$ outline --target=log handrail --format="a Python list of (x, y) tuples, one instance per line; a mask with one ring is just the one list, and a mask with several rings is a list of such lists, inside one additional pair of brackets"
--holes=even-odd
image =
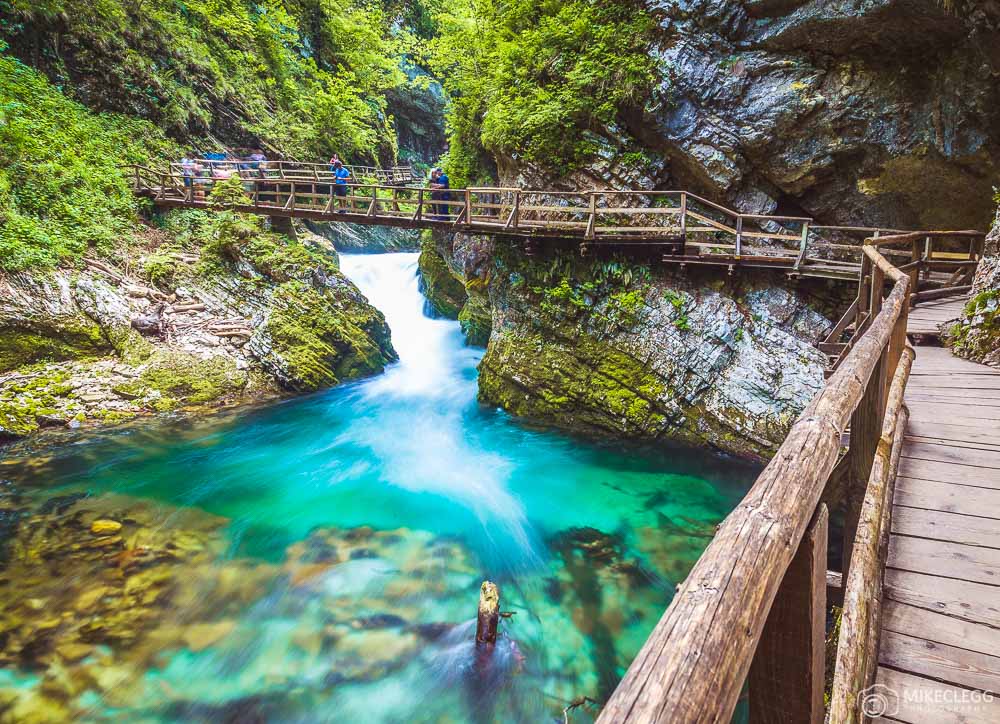
[[(858, 720), (857, 693), (873, 682), (879, 633), (880, 598), (891, 511), (891, 497), (907, 415), (902, 399), (914, 354), (906, 339), (907, 314), (914, 291), (912, 274), (893, 265), (881, 250), (927, 237), (928, 231), (865, 239), (857, 298), (850, 308), (857, 326), (831, 378), (794, 424), (783, 444), (736, 509), (724, 520), (642, 648), (599, 717), (599, 722), (728, 722), (756, 657), (767, 617), (779, 592), (804, 583), (785, 576), (837, 468), (847, 470), (847, 500), (858, 498), (858, 524), (846, 513), (845, 555), (851, 561), (843, 576), (845, 595), (829, 719), (836, 724)], [(803, 691), (789, 685), (784, 695), (802, 706), (766, 702), (755, 707), (754, 683), (770, 684), (766, 677), (750, 678), (751, 719), (780, 720), (795, 710), (797, 720), (823, 722), (824, 711), (814, 703), (822, 700), (822, 657), (819, 653), (819, 673)], [(804, 654), (791, 645), (782, 650), (796, 662), (816, 656), (815, 644)], [(977, 238), (980, 232), (930, 232), (934, 238)], [(826, 621), (813, 615), (806, 626), (815, 642)], [(840, 444), (850, 422), (850, 444), (843, 458)], [(773, 657), (774, 645), (760, 648)], [(760, 666), (772, 674), (779, 666)], [(843, 332), (848, 322), (841, 320), (837, 327)]]

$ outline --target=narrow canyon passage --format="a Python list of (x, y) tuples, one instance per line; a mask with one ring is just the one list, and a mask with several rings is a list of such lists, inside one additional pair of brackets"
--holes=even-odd
[[(476, 401), (476, 367), (482, 352), (464, 345), (458, 323), (426, 317), (416, 275), (417, 254), (342, 255), (341, 268), (386, 316), (400, 360), (383, 375), (315, 395), (212, 418), (118, 428), (36, 458), (10, 461), (0, 466), (8, 531), (0, 606), (10, 628), (0, 678), (0, 696), (27, 711), (50, 711), (97, 722), (123, 716), (132, 721), (218, 720), (319, 721), (540, 721), (556, 717), (577, 696), (606, 699), (721, 520), (741, 497), (757, 471), (734, 461), (687, 449), (648, 452), (594, 445), (524, 426)], [(472, 641), (479, 584), (488, 577), (502, 590), (502, 639), (490, 658), (476, 657)]]

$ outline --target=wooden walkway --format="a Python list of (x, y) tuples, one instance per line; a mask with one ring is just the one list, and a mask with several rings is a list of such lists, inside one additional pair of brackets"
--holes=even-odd
[[(890, 689), (881, 691), (888, 704), (884, 720), (911, 722), (1000, 722), (1000, 370), (956, 358), (945, 348), (920, 346), (904, 396), (910, 414), (894, 494), (884, 596), (883, 622), (877, 682)], [(908, 331), (920, 335), (933, 333), (961, 307), (963, 299), (920, 305), (910, 312)]]
[[(270, 162), (258, 169), (247, 163), (219, 162), (227, 175), (236, 175), (243, 183), (247, 199), (235, 208), (241, 212), (288, 218), (417, 229), (436, 229), (498, 234), (521, 238), (524, 252), (531, 256), (543, 243), (575, 246), (584, 255), (605, 252), (625, 253), (648, 262), (700, 265), (778, 270), (792, 277), (817, 277), (857, 283), (861, 266), (861, 241), (887, 233), (886, 229), (816, 225), (811, 218), (740, 213), (686, 191), (604, 190), (574, 192), (496, 187), (452, 188), (445, 192), (391, 182), (397, 178), (410, 180), (412, 169), (370, 170), (370, 180), (355, 180), (340, 188), (344, 195), (339, 197), (326, 164)], [(163, 172), (141, 166), (129, 167), (136, 193), (150, 198), (159, 207), (213, 208), (208, 198), (215, 179), (186, 177), (175, 163)], [(910, 260), (924, 269), (923, 287), (935, 288), (957, 284), (970, 275), (981, 253), (981, 233), (970, 232), (946, 248), (921, 247), (915, 243)]]
[(915, 335), (937, 337), (949, 323), (959, 318), (966, 302), (965, 298), (944, 298), (944, 299), (922, 302), (910, 311), (907, 326), (908, 334)]

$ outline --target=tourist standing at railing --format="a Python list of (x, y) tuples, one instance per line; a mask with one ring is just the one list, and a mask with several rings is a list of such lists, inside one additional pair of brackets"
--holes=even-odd
[(191, 187), (193, 183), (193, 179), (200, 167), (195, 157), (197, 155), (193, 152), (184, 156), (180, 162), (183, 181), (185, 187)]
[(333, 173), (335, 173), (335, 166), (337, 163), (341, 163), (340, 159), (338, 154), (334, 153), (331, 157), (329, 161), (329, 170)]
[[(431, 195), (432, 200), (437, 201), (450, 201), (450, 182), (448, 177), (441, 168), (434, 168), (431, 173), (431, 177), (429, 186), (432, 190)], [(449, 204), (445, 203), (443, 204), (432, 204), (433, 218), (436, 220), (447, 221), (450, 213)]]
[(347, 203), (348, 185), (348, 181), (351, 177), (351, 172), (345, 167), (339, 159), (332, 161), (331, 168), (334, 175), (334, 192), (338, 199), (338, 204), (340, 207), (337, 213), (344, 213)]

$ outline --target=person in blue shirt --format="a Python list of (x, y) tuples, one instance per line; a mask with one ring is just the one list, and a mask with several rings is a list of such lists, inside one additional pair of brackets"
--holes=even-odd
[[(448, 177), (441, 168), (434, 168), (431, 173), (430, 186), (432, 190), (431, 196), (432, 200), (443, 201), (450, 201), (449, 181)], [(449, 204), (432, 204), (434, 216), (433, 219), (441, 221), (448, 221), (450, 210)]]
[(345, 213), (347, 201), (348, 187), (348, 181), (351, 177), (351, 173), (338, 158), (332, 165), (332, 169), (334, 176), (334, 192), (338, 199), (338, 204), (340, 207), (337, 213)]

